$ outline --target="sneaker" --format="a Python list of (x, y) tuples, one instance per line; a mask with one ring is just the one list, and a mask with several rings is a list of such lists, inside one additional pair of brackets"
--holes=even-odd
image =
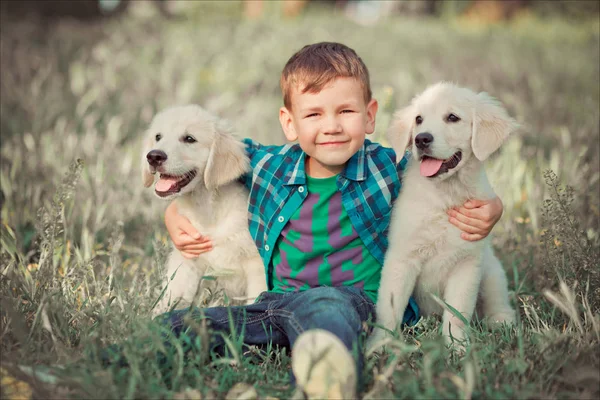
[(302, 390), (309, 399), (356, 399), (356, 387), (357, 383), (356, 362), (344, 344), (330, 332), (319, 329), (306, 331), (298, 337), (292, 349), (292, 368), (298, 388)]

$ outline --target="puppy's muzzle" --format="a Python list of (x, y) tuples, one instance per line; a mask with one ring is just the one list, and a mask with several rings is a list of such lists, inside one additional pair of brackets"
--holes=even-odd
[(167, 155), (164, 151), (160, 150), (151, 150), (147, 155), (146, 157), (148, 162), (152, 167), (156, 168), (162, 165), (167, 159)]
[(428, 148), (433, 141), (434, 139), (433, 135), (429, 133), (425, 132), (426, 133), (419, 133), (415, 138), (415, 143), (416, 147), (420, 150), (424, 150)]

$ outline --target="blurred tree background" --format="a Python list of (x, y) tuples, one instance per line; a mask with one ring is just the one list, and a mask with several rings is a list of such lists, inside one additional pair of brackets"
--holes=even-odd
[[(534, 340), (514, 356), (519, 362), (503, 371), (527, 376), (531, 383), (510, 381), (516, 392), (504, 391), (506, 397), (551, 397), (561, 393), (598, 394), (598, 379), (573, 381), (566, 372), (598, 366), (598, 340), (582, 335), (560, 342), (566, 321), (558, 318), (543, 295), (545, 289), (557, 290), (562, 279), (578, 294), (578, 307), (598, 314), (600, 298), (599, 258), (600, 178), (600, 2), (537, 0), (310, 1), (40, 0), (4, 1), (0, 1), (0, 214), (2, 221), (0, 258), (2, 311), (0, 317), (3, 353), (34, 364), (41, 356), (17, 338), (18, 327), (26, 327), (34, 343), (47, 350), (48, 360), (64, 357), (57, 342), (77, 355), (80, 340), (98, 327), (94, 315), (107, 308), (101, 295), (90, 295), (82, 282), (112, 282), (115, 270), (136, 287), (138, 301), (124, 292), (123, 303), (141, 301), (151, 295), (151, 288), (138, 286), (159, 266), (168, 242), (162, 219), (165, 204), (143, 189), (140, 177), (140, 138), (156, 111), (175, 104), (197, 103), (232, 123), (241, 137), (248, 136), (267, 144), (285, 143), (277, 117), (282, 102), (278, 77), (287, 59), (304, 45), (320, 41), (340, 41), (355, 49), (369, 67), (374, 95), (380, 102), (375, 139), (386, 144), (384, 134), (392, 113), (429, 85), (444, 79), (496, 96), (523, 126), (487, 164), (488, 175), (505, 205), (505, 213), (494, 232), (494, 243), (510, 276), (514, 301), (532, 327), (535, 310), (552, 333), (554, 354), (569, 354), (562, 359), (545, 360)], [(37, 322), (43, 305), (54, 305), (48, 323), (56, 328), (52, 336)], [(439, 391), (427, 397), (449, 397), (449, 392)], [(541, 359), (551, 370), (535, 370)], [(424, 396), (428, 392), (415, 390), (410, 396)], [(493, 381), (478, 388), (484, 394)], [(490, 369), (488, 380), (501, 373)], [(110, 297), (115, 289), (111, 285), (104, 295)], [(55, 337), (63, 326), (67, 333)]]
[[(1, 52), (2, 60), (1, 107), (3, 220), (20, 233), (32, 228), (38, 208), (45, 202), (70, 161), (79, 156), (87, 162), (84, 174), (94, 175), (77, 201), (96, 201), (89, 212), (100, 209), (103, 202), (132, 205), (114, 209), (109, 207), (93, 226), (92, 235), (98, 235), (112, 218), (127, 221), (142, 213), (146, 219), (160, 207), (137, 186), (138, 138), (158, 108), (195, 101), (233, 123), (241, 136), (249, 136), (266, 143), (284, 143), (276, 115), (281, 102), (278, 86), (279, 73), (290, 55), (307, 43), (326, 40), (343, 42), (356, 49), (370, 68), (375, 94), (382, 104), (376, 133), (381, 141), (391, 113), (432, 82), (447, 80), (488, 92), (500, 99), (523, 125), (523, 129), (490, 166), (498, 191), (507, 202), (506, 229), (515, 217), (531, 220), (533, 231), (540, 231), (540, 203), (546, 191), (541, 170), (551, 168), (579, 191), (578, 201), (586, 229), (596, 229), (598, 192), (598, 1), (443, 1), (435, 0), (413, 1), (217, 1), (27, 0), (2, 2)], [(154, 212), (139, 211), (138, 201)], [(26, 251), (31, 241), (19, 240)]]

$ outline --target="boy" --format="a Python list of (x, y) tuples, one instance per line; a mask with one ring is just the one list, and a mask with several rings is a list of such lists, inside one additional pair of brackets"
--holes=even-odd
[[(319, 43), (304, 47), (287, 62), (281, 77), (284, 106), (280, 109), (279, 118), (287, 140), (298, 144), (282, 146), (263, 146), (246, 138), (247, 150), (253, 171), (244, 178), (249, 191), (249, 228), (264, 262), (269, 291), (262, 293), (253, 305), (234, 307), (218, 307), (191, 311), (192, 317), (206, 318), (213, 330), (229, 332), (231, 316), (237, 332), (244, 328), (244, 343), (251, 345), (277, 344), (292, 347), (292, 369), (298, 385), (309, 398), (356, 398), (357, 374), (362, 366), (359, 338), (367, 321), (372, 320), (384, 255), (388, 245), (386, 236), (392, 204), (400, 191), (399, 173), (407, 162), (404, 158), (397, 166), (394, 151), (364, 139), (374, 131), (378, 102), (371, 97), (368, 69), (352, 49), (337, 43)], [(502, 204), (499, 199), (486, 203), (473, 201), (458, 210), (449, 210), (450, 220), (461, 229), (465, 240), (478, 240), (486, 236), (502, 214)], [(194, 257), (211, 249), (210, 239), (202, 236), (171, 205), (165, 213), (165, 223), (176, 247), (187, 257)], [(184, 327), (183, 316), (189, 310), (179, 310), (164, 315), (164, 320), (178, 336)], [(418, 317), (418, 309), (412, 301), (405, 314), (403, 323), (414, 323)], [(213, 345), (218, 346), (222, 340), (215, 335)]]

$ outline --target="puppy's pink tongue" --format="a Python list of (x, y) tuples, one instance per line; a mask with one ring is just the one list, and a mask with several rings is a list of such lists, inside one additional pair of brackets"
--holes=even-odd
[(173, 178), (163, 178), (161, 177), (157, 182), (155, 186), (155, 190), (161, 192), (166, 192), (175, 187), (177, 183), (177, 179)]
[(420, 167), (420, 171), (421, 175), (427, 177), (435, 175), (441, 167), (443, 160), (427, 157), (421, 161)]

